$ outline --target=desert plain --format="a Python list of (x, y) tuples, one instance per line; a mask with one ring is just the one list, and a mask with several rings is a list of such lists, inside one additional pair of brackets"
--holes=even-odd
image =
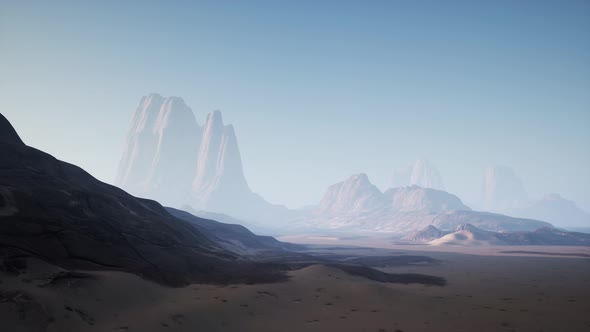
[(362, 276), (349, 274), (334, 266), (317, 264), (288, 272), (288, 281), (266, 284), (194, 284), (179, 288), (163, 286), (123, 272), (95, 271), (66, 272), (58, 267), (30, 258), (19, 266), (4, 270), (0, 276), (0, 320), (3, 331), (147, 331), (385, 331), (389, 332), (436, 331), (590, 331), (590, 253), (587, 247), (548, 247), (454, 248), (433, 250), (422, 246), (399, 246), (395, 248), (378, 248), (319, 245), (308, 246), (308, 252), (321, 256), (337, 256), (345, 259), (421, 255), (432, 259), (422, 262), (413, 262), (387, 265), (387, 260), (374, 268), (390, 273), (417, 273), (443, 277), (447, 283), (442, 286), (433, 285), (384, 283), (370, 280)]

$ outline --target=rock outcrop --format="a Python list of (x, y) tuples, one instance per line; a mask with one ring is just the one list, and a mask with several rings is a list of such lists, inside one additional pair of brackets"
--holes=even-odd
[(166, 205), (173, 205), (185, 198), (189, 193), (196, 165), (201, 136), (201, 130), (191, 110), (180, 97), (174, 97), (164, 98), (157, 94), (152, 94), (142, 98), (130, 124), (127, 136), (125, 148), (120, 162), (115, 184), (135, 195), (155, 199)]
[(0, 113), (0, 143), (10, 144), (25, 145), (21, 139), (18, 134), (7, 119)]
[(490, 166), (485, 171), (483, 189), (483, 207), (485, 211), (500, 212), (505, 212), (512, 208), (524, 203), (527, 199), (527, 194), (521, 180), (511, 168), (504, 166)]
[(444, 186), (439, 172), (435, 166), (427, 160), (421, 159), (415, 161), (413, 165), (398, 169), (394, 171), (390, 185), (392, 188), (416, 185), (425, 188), (430, 188), (444, 190)]
[(237, 140), (233, 126), (224, 124), (221, 113), (217, 111), (208, 114), (203, 127), (199, 126), (192, 111), (181, 98), (175, 97), (164, 98), (157, 94), (151, 94), (141, 100), (130, 125), (125, 149), (123, 153), (115, 183), (132, 194), (153, 199), (170, 206), (177, 207), (188, 205), (195, 209), (227, 214), (243, 219), (268, 221), (290, 213), (286, 208), (268, 203), (261, 197), (251, 191), (243, 174), (242, 163)]
[(318, 214), (336, 215), (347, 214), (360, 214), (377, 209), (381, 209), (387, 207), (387, 202), (382, 192), (374, 185), (370, 182), (366, 174), (360, 174), (352, 175), (346, 180), (330, 186), (315, 211)]

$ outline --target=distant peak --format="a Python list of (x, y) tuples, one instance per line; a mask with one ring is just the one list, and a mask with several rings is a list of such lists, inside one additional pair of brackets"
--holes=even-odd
[(181, 113), (191, 113), (191, 116), (194, 117), (192, 114), (192, 110), (189, 108), (181, 97), (172, 96), (165, 98), (162, 102), (162, 107), (160, 110), (160, 114), (162, 115), (169, 112), (176, 113), (174, 114)]
[(20, 138), (18, 134), (14, 128), (8, 120), (0, 113), (0, 143), (6, 143), (24, 145), (24, 142)]
[(223, 121), (221, 112), (218, 110), (214, 110), (216, 111), (211, 112), (207, 115), (206, 122), (207, 126), (223, 126)]
[(185, 105), (185, 102), (183, 98), (181, 97), (175, 96), (171, 96), (167, 98), (166, 97), (166, 102), (169, 103), (176, 104), (180, 104)]
[(229, 124), (229, 125), (224, 126), (224, 133), (229, 136), (235, 136), (235, 133), (233, 125)]
[(367, 174), (363, 173), (357, 173), (359, 174), (354, 174), (349, 177), (349, 180), (358, 180), (367, 181), (369, 180)]
[(151, 93), (142, 98), (142, 102), (144, 102), (154, 100), (164, 100), (164, 97), (157, 93)]
[(344, 182), (349, 184), (354, 183), (354, 184), (363, 186), (372, 185), (366, 173), (358, 173), (352, 175), (347, 179)]
[(221, 120), (222, 120), (222, 114), (220, 110), (214, 110), (214, 111), (210, 113), (212, 114), (213, 118), (217, 118)]

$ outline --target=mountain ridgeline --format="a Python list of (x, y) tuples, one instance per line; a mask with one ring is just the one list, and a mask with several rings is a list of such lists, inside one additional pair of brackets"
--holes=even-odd
[[(526, 206), (528, 199), (522, 183), (514, 171), (508, 167), (498, 166), (488, 168), (485, 173), (483, 203), (484, 212), (473, 211), (456, 196), (444, 191), (442, 178), (435, 165), (424, 159), (417, 160), (411, 166), (394, 171), (391, 188), (382, 193), (364, 174), (354, 175), (347, 180), (330, 186), (322, 200), (312, 211), (290, 210), (283, 206), (271, 204), (250, 189), (244, 173), (236, 134), (233, 126), (224, 124), (221, 112), (215, 111), (208, 114), (203, 124), (199, 124), (190, 107), (179, 97), (163, 97), (157, 94), (151, 94), (142, 98), (131, 120), (117, 174), (115, 184), (134, 195), (153, 199), (167, 206), (195, 211), (199, 214), (217, 213), (236, 218), (252, 225), (256, 223), (278, 230), (307, 224), (317, 228), (332, 229), (336, 228), (394, 232), (404, 236), (431, 223), (450, 229), (461, 223), (471, 223), (488, 230), (529, 230), (550, 225), (539, 220), (555, 222), (560, 225), (582, 226), (590, 220), (587, 214), (563, 200), (544, 200), (535, 205)], [(512, 219), (506, 215), (522, 217)]]
[(110, 270), (130, 272), (164, 284), (181, 285), (193, 282), (248, 282), (282, 280), (283, 276), (274, 266), (257, 263), (255, 256), (279, 254), (288, 246), (268, 237), (257, 236), (241, 226), (228, 225), (184, 214), (179, 218), (155, 201), (135, 197), (118, 188), (99, 181), (79, 167), (59, 160), (46, 153), (24, 144), (8, 121), (0, 113), (0, 216), (0, 268), (12, 260), (32, 257), (69, 269)]
[(491, 231), (517, 231), (532, 230), (542, 227), (552, 227), (549, 223), (537, 220), (510, 217), (504, 215), (486, 212), (474, 211), (462, 202), (460, 198), (445, 191), (429, 188), (425, 188), (415, 185), (388, 189), (384, 193), (370, 182), (366, 174), (356, 174), (343, 181), (329, 187), (320, 203), (311, 213), (308, 217), (299, 220), (300, 225), (313, 225), (331, 229), (360, 229), (365, 231), (390, 232), (395, 234), (406, 235), (420, 230), (429, 225), (433, 225), (446, 230), (453, 229), (461, 224), (470, 223)]

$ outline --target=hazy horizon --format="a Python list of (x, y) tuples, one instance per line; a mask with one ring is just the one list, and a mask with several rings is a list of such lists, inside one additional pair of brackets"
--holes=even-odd
[(510, 2), (478, 3), (459, 1), (443, 5), (436, 2), (374, 2), (370, 3), (329, 2), (257, 2), (257, 6), (214, 2), (159, 4), (149, 2), (92, 4), (38, 3), (35, 13), (19, 2), (0, 4), (0, 108), (28, 144), (81, 167), (103, 181), (113, 183), (128, 125), (141, 97), (151, 92), (182, 97), (203, 125), (206, 113), (219, 108), (226, 122), (235, 126), (246, 177), (251, 188), (269, 201), (295, 207), (317, 203), (328, 186), (355, 173), (367, 173), (372, 183), (386, 189), (394, 170), (423, 157), (438, 167), (447, 190), (470, 204), (480, 194), (486, 165), (508, 165), (516, 171), (532, 199), (556, 192), (590, 210), (590, 30), (590, 3), (581, 1)]

